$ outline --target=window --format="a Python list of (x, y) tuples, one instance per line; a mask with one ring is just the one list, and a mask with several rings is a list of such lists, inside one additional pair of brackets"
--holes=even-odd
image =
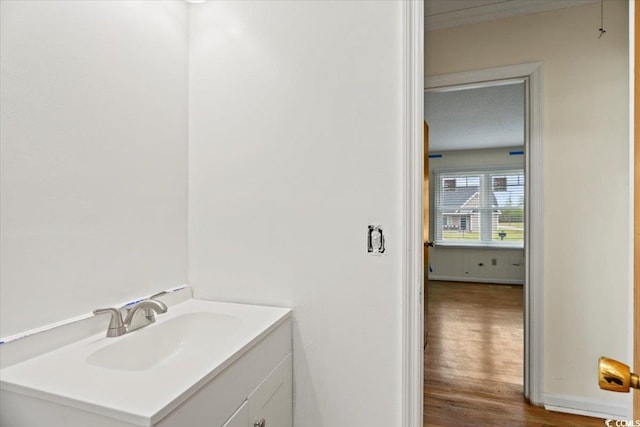
[(524, 214), (525, 178), (523, 169), (496, 169), (477, 171), (435, 171), (434, 176), (434, 235), (436, 243), (440, 245), (473, 246), (502, 246), (523, 248), (524, 244)]

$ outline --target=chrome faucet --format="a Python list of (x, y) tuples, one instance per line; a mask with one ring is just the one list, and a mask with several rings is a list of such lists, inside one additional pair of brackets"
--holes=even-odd
[(93, 311), (93, 315), (97, 315), (107, 313), (111, 314), (111, 318), (106, 335), (108, 337), (116, 337), (146, 326), (155, 322), (155, 313), (161, 314), (167, 312), (168, 308), (163, 302), (153, 299), (157, 296), (164, 294), (164, 292), (155, 295), (136, 304), (128, 308), (126, 317), (123, 322), (121, 311), (115, 308), (98, 309)]

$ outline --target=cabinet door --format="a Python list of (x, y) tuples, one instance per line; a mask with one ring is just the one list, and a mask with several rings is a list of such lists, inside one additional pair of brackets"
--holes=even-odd
[(247, 427), (249, 424), (249, 411), (247, 401), (245, 401), (237, 411), (224, 423), (222, 427)]
[[(249, 427), (259, 426), (262, 427), (292, 427), (292, 359), (290, 352), (250, 396), (248, 400), (249, 412)], [(264, 419), (264, 425), (260, 422)]]

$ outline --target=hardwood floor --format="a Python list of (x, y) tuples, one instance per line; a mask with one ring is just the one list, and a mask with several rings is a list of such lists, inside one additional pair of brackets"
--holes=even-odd
[(521, 286), (495, 285), (433, 281), (429, 283), (428, 316), (429, 339), (425, 354), (424, 378), (424, 426), (604, 426), (604, 420), (548, 411), (526, 403), (522, 395), (523, 383), (523, 295)]

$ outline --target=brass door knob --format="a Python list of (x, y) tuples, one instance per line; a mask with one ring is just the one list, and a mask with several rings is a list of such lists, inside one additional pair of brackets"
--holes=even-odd
[(629, 392), (630, 388), (640, 388), (640, 380), (638, 375), (631, 372), (629, 366), (613, 359), (602, 357), (599, 360), (599, 385), (601, 389), (609, 391), (622, 392)]

